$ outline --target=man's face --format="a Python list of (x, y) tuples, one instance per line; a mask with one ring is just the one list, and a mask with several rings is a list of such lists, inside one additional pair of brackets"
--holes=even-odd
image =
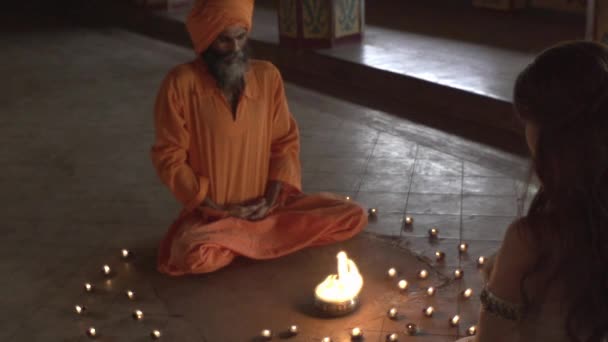
[(211, 46), (203, 53), (202, 57), (208, 66), (210, 71), (216, 79), (220, 87), (226, 90), (242, 86), (242, 82), (243, 76), (247, 69), (248, 56), (247, 43), (248, 33), (246, 29), (240, 26), (231, 26), (221, 33)]

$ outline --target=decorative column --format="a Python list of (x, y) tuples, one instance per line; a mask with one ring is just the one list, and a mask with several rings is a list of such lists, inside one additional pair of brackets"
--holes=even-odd
[(280, 45), (298, 48), (329, 48), (341, 43), (354, 42), (360, 42), (363, 36), (365, 11), (364, 0), (279, 0), (279, 19)]
[(586, 39), (601, 42), (608, 45), (608, 0), (588, 0), (587, 19), (587, 26)]

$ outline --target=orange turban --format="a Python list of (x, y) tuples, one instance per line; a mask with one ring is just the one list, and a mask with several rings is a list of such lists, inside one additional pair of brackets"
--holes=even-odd
[(187, 19), (186, 25), (193, 43), (195, 51), (199, 54), (205, 51), (213, 42), (227, 27), (238, 24), (242, 25), (249, 31), (251, 31), (254, 0), (197, 0), (190, 14)]

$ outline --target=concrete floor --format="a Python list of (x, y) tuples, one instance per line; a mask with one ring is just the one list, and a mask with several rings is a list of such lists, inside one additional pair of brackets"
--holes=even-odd
[[(315, 328), (295, 341), (318, 341), (321, 333), (335, 333), (338, 341), (346, 340), (347, 324), (302, 318), (302, 323), (292, 322), (294, 315), (282, 315), (291, 322), (270, 320), (263, 325), (261, 312), (276, 318), (278, 312), (290, 312), (280, 300), (261, 308), (257, 298), (269, 299), (261, 276), (244, 280), (245, 287), (234, 287), (249, 274), (267, 273), (305, 264), (305, 260), (328, 260), (334, 251), (330, 248), (306, 251), (288, 259), (266, 263), (242, 263), (214, 277), (163, 278), (152, 270), (156, 245), (179, 209), (170, 194), (160, 185), (147, 155), (153, 138), (152, 105), (161, 80), (169, 68), (193, 57), (193, 52), (115, 29), (92, 30), (38, 22), (38, 27), (16, 20), (17, 26), (0, 34), (3, 45), (0, 67), (4, 80), (0, 94), (0, 164), (0, 214), (2, 218), (0, 248), (1, 291), (0, 341), (82, 341), (86, 327), (93, 324), (103, 332), (100, 341), (145, 341), (151, 328), (162, 329), (167, 341), (219, 341), (218, 324), (243, 333), (222, 341), (241, 341), (241, 336), (253, 336), (266, 326), (276, 330), (293, 323)], [(474, 324), (479, 301), (456, 301), (458, 293), (467, 286), (479, 291), (481, 283), (474, 261), (478, 255), (488, 255), (495, 251), (509, 222), (518, 215), (527, 161), (470, 141), (288, 84), (287, 91), (292, 111), (301, 125), (305, 191), (332, 191), (352, 196), (367, 206), (379, 208), (380, 216), (367, 229), (368, 234), (345, 245), (360, 253), (366, 269), (382, 270), (392, 259), (410, 274), (426, 264), (438, 279), (447, 279), (456, 266), (465, 269), (465, 280), (447, 282), (441, 296), (454, 305), (425, 325), (421, 337), (402, 337), (401, 341), (450, 341), (463, 332), (448, 327), (445, 318), (457, 310), (467, 324)], [(121, 292), (131, 286), (139, 295), (137, 305), (148, 314), (140, 326), (128, 317), (134, 305), (124, 300)], [(382, 277), (370, 271), (370, 297), (382, 304), (390, 303), (393, 289), (378, 287)], [(232, 313), (232, 321), (213, 324), (200, 319), (217, 311)], [(388, 330), (404, 330), (402, 322), (392, 327), (376, 326), (367, 340), (382, 340)], [(109, 283), (99, 276), (100, 265), (110, 263), (118, 273)], [(192, 301), (201, 291), (227, 299), (228, 303)], [(123, 246), (137, 252), (132, 263), (121, 263), (117, 254)], [(94, 307), (89, 316), (79, 318), (71, 311), (77, 302)], [(429, 227), (438, 225), (442, 238), (431, 245), (425, 235)], [(92, 296), (83, 294), (82, 285), (87, 280), (95, 283), (100, 291)], [(368, 306), (364, 314), (383, 317), (385, 305)], [(447, 252), (445, 264), (430, 262), (436, 248)], [(461, 240), (470, 243), (469, 254), (459, 258), (456, 247)], [(411, 229), (401, 229), (405, 212), (417, 220)], [(227, 286), (245, 302), (241, 308), (234, 308)], [(419, 321), (419, 302), (407, 316), (407, 321)], [(374, 241), (372, 233), (389, 239)], [(325, 271), (313, 266), (315, 276)]]

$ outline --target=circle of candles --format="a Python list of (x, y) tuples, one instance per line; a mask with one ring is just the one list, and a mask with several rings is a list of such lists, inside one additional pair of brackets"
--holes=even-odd
[(398, 334), (396, 333), (392, 333), (386, 336), (386, 341), (391, 342), (399, 341), (398, 340)]
[(463, 273), (464, 273), (462, 269), (458, 268), (454, 271), (454, 277), (457, 279), (461, 279), (463, 277)]
[(480, 256), (477, 261), (477, 265), (480, 267), (484, 265), (486, 260), (484, 256)]
[(388, 276), (392, 278), (394, 278), (397, 274), (397, 272), (395, 268), (390, 268), (387, 272)]
[(133, 319), (138, 320), (138, 321), (143, 319), (144, 315), (144, 313), (140, 310), (138, 309), (133, 312)]
[(467, 252), (468, 248), (468, 244), (464, 243), (461, 243), (458, 248), (460, 253), (463, 253)]
[(458, 325), (460, 321), (460, 316), (458, 315), (454, 315), (450, 320), (450, 325), (453, 327), (459, 326)]
[(102, 269), (103, 274), (108, 275), (111, 273), (111, 269), (109, 265), (104, 265)]
[(272, 334), (271, 330), (267, 329), (263, 329), (265, 330), (262, 330), (261, 335), (263, 338), (268, 339), (272, 338)]
[(92, 292), (94, 288), (94, 286), (93, 285), (89, 283), (85, 283), (84, 286), (85, 291), (88, 292)]
[(376, 208), (370, 208), (368, 212), (370, 216), (376, 216), (378, 211)]
[(408, 287), (408, 282), (405, 280), (403, 279), (398, 282), (398, 286), (400, 290), (406, 290)]
[(322, 340), (322, 342), (332, 342), (332, 339), (329, 337), (324, 337)]
[(132, 290), (127, 290), (125, 293), (128, 299), (133, 300), (135, 299), (135, 292), (131, 291)]
[(291, 325), (289, 328), (289, 333), (292, 335), (297, 335), (299, 331), (297, 325)]
[(439, 234), (439, 232), (437, 228), (430, 228), (428, 234), (429, 232), (429, 237), (432, 238), (437, 238)]
[(434, 313), (434, 308), (431, 306), (428, 307), (423, 310), (424, 315), (427, 317), (432, 317)]
[(121, 255), (123, 259), (125, 259), (129, 258), (131, 254), (130, 255), (130, 251), (126, 249), (122, 249), (121, 251)]
[(351, 333), (351, 337), (355, 338), (359, 338), (363, 336), (363, 332), (362, 331), (359, 327), (356, 327), (352, 329)]
[(424, 279), (428, 278), (428, 271), (425, 269), (423, 269), (418, 272), (418, 276), (420, 279)]
[(468, 336), (472, 336), (476, 335), (477, 331), (477, 329), (475, 325), (471, 326), (467, 329), (467, 334)]
[(408, 225), (412, 225), (414, 221), (413, 217), (409, 216), (406, 216), (404, 220), (405, 224)]
[(388, 314), (389, 318), (393, 319), (397, 318), (398, 312), (398, 310), (397, 309), (393, 307), (388, 310)]
[(436, 260), (439, 261), (443, 261), (445, 258), (445, 253), (441, 251), (437, 251), (435, 252)]
[(428, 296), (433, 296), (435, 294), (436, 290), (434, 287), (431, 286), (427, 288), (426, 292)]
[(470, 288), (468, 288), (462, 292), (462, 294), (463, 298), (468, 299), (473, 295), (473, 290)]
[(75, 305), (75, 312), (80, 315), (85, 314), (87, 310), (87, 308), (85, 306)]
[(97, 332), (95, 328), (93, 327), (89, 327), (87, 330), (87, 335), (92, 338), (96, 336), (97, 336)]
[(162, 335), (160, 331), (155, 329), (155, 330), (152, 331), (151, 334), (150, 334), (153, 339), (160, 339), (160, 338)]
[(415, 335), (417, 333), (418, 329), (416, 325), (417, 324), (412, 323), (408, 323), (406, 327), (409, 335)]

